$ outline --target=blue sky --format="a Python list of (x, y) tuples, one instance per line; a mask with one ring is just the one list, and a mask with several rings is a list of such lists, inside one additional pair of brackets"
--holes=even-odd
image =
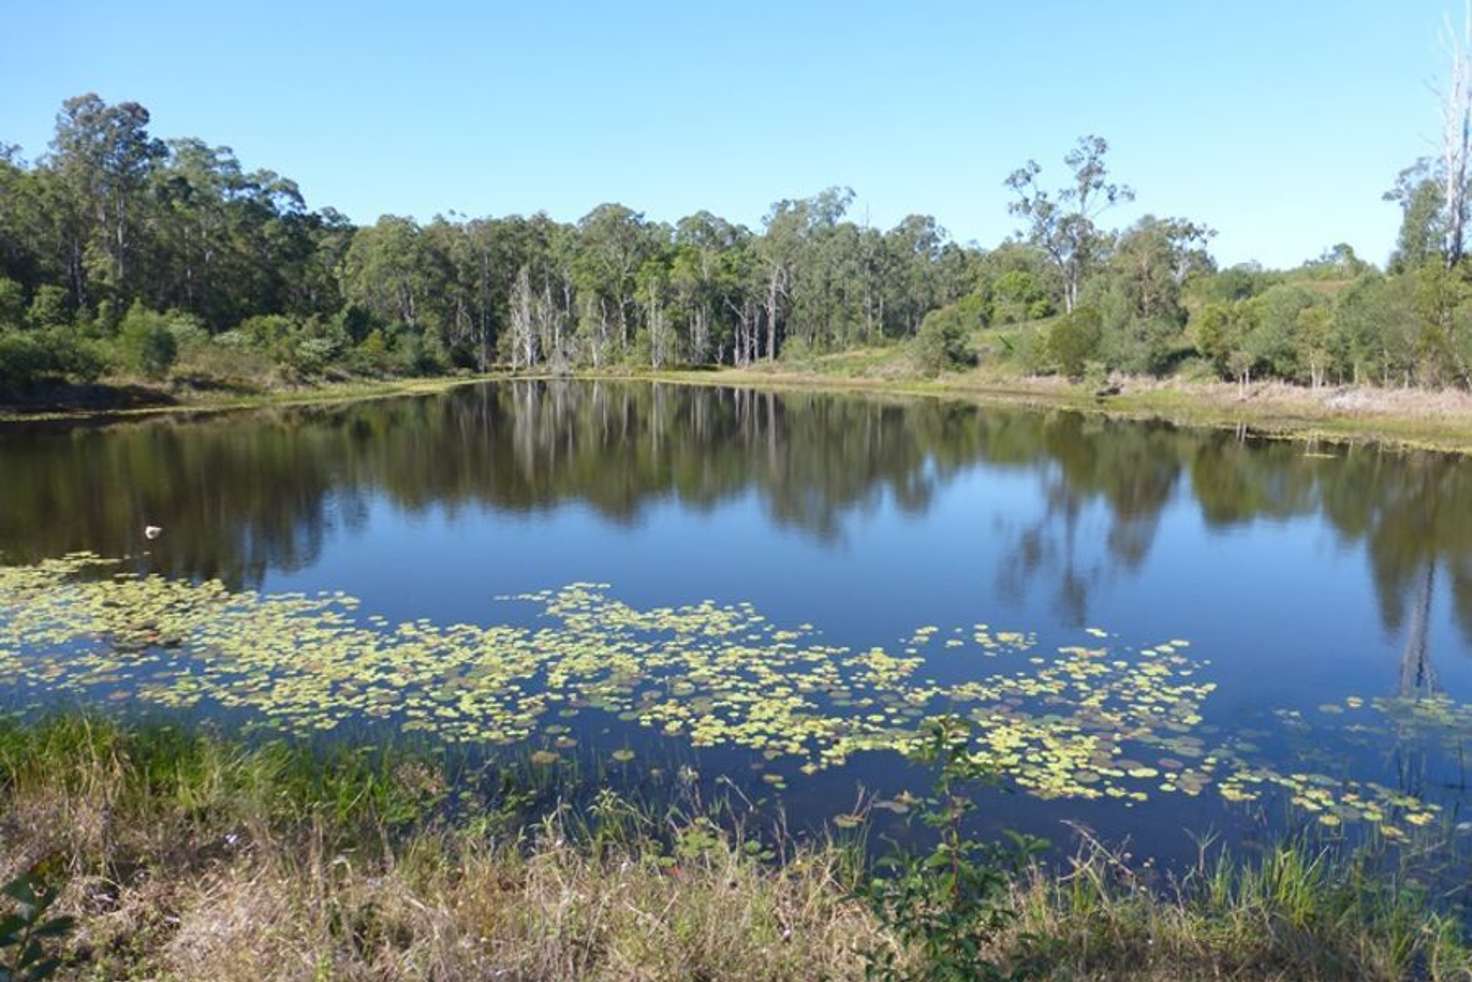
[(312, 206), (333, 205), (361, 223), (387, 212), (426, 219), (451, 210), (473, 215), (537, 211), (568, 221), (611, 199), (667, 221), (704, 207), (755, 227), (770, 202), (839, 184), (857, 191), (857, 216), (887, 227), (912, 211), (932, 213), (959, 239), (994, 244), (1013, 228), (1002, 179), (1030, 156), (1059, 178), (1063, 152), (1084, 132), (1108, 137), (1116, 176), (1136, 186), (1139, 200), (1120, 219), (1146, 212), (1194, 217), (1220, 230), (1214, 249), (1220, 260), (1293, 264), (1340, 240), (1382, 263), (1396, 234), (1397, 210), (1379, 199), (1400, 168), (1431, 149), (1438, 122), (1429, 84), (1443, 68), (1437, 35), (1448, 0), (1166, 2), (606, 4), (255, 2), (247, 4), (10, 2), (0, 63), (0, 140), (19, 143), (30, 158), (43, 152), (59, 102), (84, 91), (148, 106), (157, 136), (194, 136), (233, 147), (247, 168), (266, 166), (298, 180)]

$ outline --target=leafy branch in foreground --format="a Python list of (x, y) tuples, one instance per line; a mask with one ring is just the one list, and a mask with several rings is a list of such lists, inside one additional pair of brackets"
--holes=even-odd
[(971, 752), (975, 723), (950, 715), (929, 721), (926, 741), (912, 756), (913, 760), (939, 768), (931, 794), (925, 798), (920, 820), (938, 831), (939, 840), (928, 853), (917, 853), (898, 844), (875, 865), (891, 874), (872, 877), (859, 891), (883, 924), (920, 957), (918, 966), (904, 966), (893, 948), (865, 951), (867, 976), (888, 981), (908, 979), (938, 980), (1007, 979), (1024, 977), (1026, 966), (1009, 971), (986, 957), (987, 946), (1021, 916), (1011, 901), (1013, 878), (1046, 844), (1045, 840), (1008, 831), (1005, 843), (987, 842), (968, 837), (963, 830), (964, 819), (976, 806), (967, 786), (996, 783), (997, 773)]
[(57, 891), (53, 888), (37, 894), (37, 876), (33, 870), (24, 873), (3, 886), (0, 890), (15, 903), (15, 912), (0, 920), (0, 982), (44, 979), (50, 976), (60, 964), (59, 958), (47, 956), (43, 940), (63, 936), (73, 928), (74, 920), (69, 915), (47, 919), (46, 913), (56, 899)]

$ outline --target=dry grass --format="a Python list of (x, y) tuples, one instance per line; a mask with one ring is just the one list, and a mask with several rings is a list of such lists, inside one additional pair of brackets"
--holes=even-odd
[[(826, 842), (800, 846), (780, 837), (775, 861), (754, 855), (739, 827), (637, 809), (606, 793), (584, 814), (562, 809), (528, 822), (502, 808), (434, 819), (438, 774), (421, 761), (349, 755), (325, 760), (286, 747), (251, 750), (218, 739), (66, 719), (43, 726), (0, 728), (0, 838), (8, 873), (39, 863), (41, 877), (66, 885), (59, 905), (80, 920), (66, 944), (64, 976), (83, 978), (274, 979), (863, 979), (866, 951), (889, 946), (921, 977), (920, 969), (851, 890), (861, 871), (857, 851)], [(1398, 882), (1301, 846), (1285, 846), (1257, 864), (1216, 863), (1172, 883), (1147, 882), (1122, 859), (1086, 837), (1069, 873), (1036, 868), (1014, 888), (1020, 918), (991, 954), (1001, 963), (1057, 979), (1374, 979), (1471, 977), (1460, 928)]]
[(779, 870), (767, 870), (724, 845), (670, 869), (643, 854), (618, 850), (597, 859), (564, 837), (555, 822), (544, 826), (520, 848), (479, 846), (429, 837), (416, 839), (391, 863), (362, 861), (309, 844), (303, 855), (241, 860), (198, 882), (185, 898), (180, 923), (161, 953), (161, 968), (192, 978), (249, 979), (326, 975), (333, 978), (689, 979), (858, 977), (862, 967), (854, 945), (873, 939), (875, 929), (867, 911), (845, 898), (828, 858), (807, 854)]

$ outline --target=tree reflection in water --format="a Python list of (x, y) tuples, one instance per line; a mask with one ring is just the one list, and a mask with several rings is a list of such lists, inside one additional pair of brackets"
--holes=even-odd
[[(523, 512), (582, 502), (611, 523), (635, 523), (646, 507), (671, 496), (690, 509), (710, 509), (739, 495), (756, 493), (770, 521), (834, 544), (844, 540), (846, 517), (888, 499), (907, 514), (924, 514), (945, 482), (975, 466), (1036, 476), (1041, 515), (1005, 531), (1010, 542), (997, 576), (1014, 593), (1045, 579), (1065, 622), (1081, 625), (1088, 617), (1090, 594), (1104, 578), (1138, 572), (1150, 555), (1166, 505), (1187, 495), (1209, 529), (1321, 513), (1344, 545), (1364, 544), (1386, 629), (1407, 638), (1397, 686), (1402, 692), (1435, 690), (1427, 627), (1436, 587), (1447, 586), (1460, 627), (1472, 639), (1472, 485), (1468, 464), (1458, 457), (1357, 446), (1325, 453), (1306, 452), (1304, 444), (1069, 413), (986, 408), (951, 401), (653, 384), (527, 381), (462, 387), (441, 395), (202, 417), (173, 417), (103, 426), (34, 425), (0, 432), (0, 553), (14, 563), (85, 548), (109, 556), (153, 548), (152, 568), (174, 575), (220, 578), (235, 587), (256, 585), (268, 569), (293, 570), (313, 563), (333, 529), (360, 527), (375, 496), (407, 512), (474, 507)], [(1082, 516), (1100, 507), (1108, 520), (1101, 550), (1081, 550)], [(142, 529), (151, 522), (168, 526), (161, 541), (143, 544)]]

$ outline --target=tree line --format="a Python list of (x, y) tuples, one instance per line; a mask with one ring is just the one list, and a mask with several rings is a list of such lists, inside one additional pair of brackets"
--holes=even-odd
[(703, 210), (669, 225), (620, 204), (601, 204), (573, 224), (538, 215), (477, 218), (438, 216), (426, 224), (392, 214), (360, 227), (332, 208), (310, 209), (297, 183), (271, 170), (245, 171), (232, 150), (194, 138), (159, 140), (144, 106), (85, 95), (64, 102), (48, 152), (29, 163), (15, 146), (0, 144), (0, 386), (111, 374), (182, 378), (245, 375), (306, 379), (334, 374), (426, 374), (452, 369), (736, 365), (903, 343), (920, 369), (933, 372), (981, 361), (1033, 373), (1059, 372), (1074, 377), (1110, 372), (1327, 382), (1472, 386), (1472, 289), (1460, 249), (1468, 168), (1445, 156), (1408, 167), (1386, 196), (1403, 211), (1399, 244), (1383, 271), (1340, 244), (1296, 269), (1272, 271), (1251, 263), (1220, 269), (1208, 250), (1214, 231), (1188, 218), (1146, 216), (1122, 229), (1105, 227), (1107, 212), (1136, 194), (1109, 174), (1106, 140), (1087, 136), (1065, 155), (1062, 186), (1048, 189), (1043, 167), (1030, 160), (1006, 179), (1018, 228), (993, 249), (955, 242), (933, 216), (912, 214), (888, 230), (855, 219), (853, 190), (838, 187), (772, 205), (756, 230)]

